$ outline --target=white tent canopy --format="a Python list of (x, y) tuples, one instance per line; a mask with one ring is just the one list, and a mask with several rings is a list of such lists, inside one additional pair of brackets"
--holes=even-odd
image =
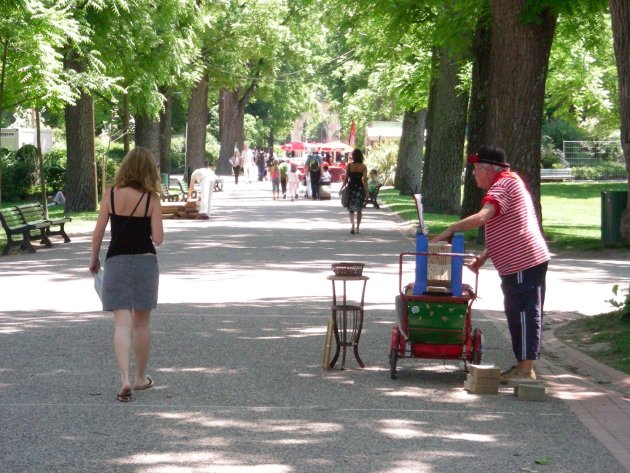
[(385, 140), (399, 140), (402, 134), (402, 123), (395, 121), (372, 121), (374, 122), (369, 122), (366, 128), (366, 145), (371, 145), (377, 142)]

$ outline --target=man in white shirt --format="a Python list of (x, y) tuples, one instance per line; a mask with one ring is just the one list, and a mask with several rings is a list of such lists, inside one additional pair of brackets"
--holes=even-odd
[(200, 195), (199, 200), (200, 204), (199, 219), (203, 219), (206, 220), (210, 218), (211, 199), (216, 179), (216, 175), (214, 171), (214, 166), (210, 161), (206, 161), (206, 167), (197, 169), (192, 173), (189, 188), (190, 193), (194, 190), (195, 184), (199, 183), (200, 187)]
[(245, 177), (248, 183), (251, 183), (252, 169), (254, 166), (253, 154), (249, 147), (248, 143), (244, 143), (244, 146), (241, 155), (242, 161), (242, 165)]

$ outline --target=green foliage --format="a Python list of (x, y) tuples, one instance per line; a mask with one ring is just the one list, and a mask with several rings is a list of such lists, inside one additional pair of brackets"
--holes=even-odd
[[(601, 4), (588, 15), (581, 15), (571, 11), (559, 17), (550, 56), (548, 76), (546, 83), (546, 105), (553, 110), (553, 117), (561, 119), (578, 127), (587, 135), (595, 137), (608, 136), (619, 128), (619, 114), (617, 72), (613, 49), (612, 36), (609, 16), (601, 6), (602, 1), (598, 0)], [(588, 1), (574, 2), (576, 9), (584, 8)], [(554, 137), (557, 148), (561, 146)], [(572, 2), (561, 2), (567, 5)]]
[(366, 166), (370, 169), (376, 168), (378, 170), (381, 183), (388, 186), (393, 185), (395, 176), (398, 152), (398, 143), (390, 141), (385, 141), (377, 144), (366, 151)]
[(630, 321), (630, 287), (626, 292), (625, 297), (619, 289), (619, 285), (617, 284), (613, 286), (612, 291), (615, 297), (608, 300), (608, 301), (612, 306), (616, 308), (619, 315), (625, 320)]
[(547, 136), (543, 136), (541, 146), (541, 163), (543, 168), (563, 168), (567, 167), (567, 164), (563, 154), (559, 149), (556, 149), (553, 141), (551, 137)]
[(41, 108), (45, 105), (52, 108), (57, 108), (68, 102), (72, 102), (75, 97), (68, 84), (68, 78), (63, 69), (63, 59), (59, 51), (68, 43), (69, 38), (80, 39), (78, 23), (71, 18), (71, 13), (65, 2), (39, 1), (3, 3), (0, 18), (0, 42), (6, 49), (0, 59), (0, 70), (4, 71), (0, 79), (0, 110), (13, 107), (17, 105)]
[(551, 118), (544, 122), (542, 126), (542, 130), (543, 140), (545, 136), (550, 138), (555, 149), (562, 150), (564, 141), (582, 141), (588, 139), (588, 135), (574, 124), (568, 122), (560, 119), (555, 119)]
[(31, 193), (33, 188), (36, 184), (37, 170), (37, 149), (31, 145), (26, 145), (14, 152), (5, 150), (0, 159), (2, 160), (2, 200), (17, 200), (25, 198)]
[(576, 180), (596, 180), (617, 179), (621, 176), (625, 176), (626, 172), (625, 165), (622, 163), (605, 163), (595, 166), (576, 166), (571, 168), (572, 174)]
[(216, 138), (212, 133), (206, 132), (205, 160), (210, 160), (214, 162), (218, 159), (220, 150), (220, 144)]
[(66, 163), (66, 152), (61, 150), (54, 150), (44, 156), (44, 171), (46, 178), (46, 182), (47, 192), (53, 192), (65, 189)]

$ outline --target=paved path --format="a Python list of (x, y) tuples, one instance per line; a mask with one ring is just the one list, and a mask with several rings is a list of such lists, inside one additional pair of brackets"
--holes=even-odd
[[(112, 316), (101, 312), (88, 272), (90, 231), (72, 234), (72, 243), (0, 259), (0, 472), (132, 472), (136, 473), (195, 472), (516, 472), (630, 472), (628, 436), (628, 378), (604, 370), (570, 352), (549, 336), (541, 369), (553, 395), (544, 403), (518, 401), (506, 390), (497, 396), (473, 396), (462, 390), (464, 375), (457, 364), (401, 360), (398, 380), (390, 380), (387, 358), (394, 297), (398, 289), (398, 253), (413, 250), (413, 243), (390, 212), (368, 209), (359, 235), (350, 236), (347, 215), (337, 202), (272, 201), (269, 183), (239, 184), (226, 183), (226, 192), (215, 194), (211, 221), (166, 221), (166, 240), (159, 252), (161, 272), (160, 304), (153, 317), (154, 346), (149, 368), (157, 387), (135, 394), (133, 403), (121, 404), (113, 398), (118, 385), (111, 344)], [(359, 351), (368, 368), (360, 370), (350, 355), (345, 370), (322, 370), (321, 357), (331, 289), (327, 280), (332, 261), (367, 262), (366, 321)], [(550, 270), (549, 326), (578, 312), (588, 315), (606, 310), (610, 287), (630, 271), (628, 260), (607, 262), (555, 259)], [(483, 361), (505, 367), (512, 363), (495, 275), (490, 269), (482, 271), (474, 321), (486, 333), (487, 351)]]

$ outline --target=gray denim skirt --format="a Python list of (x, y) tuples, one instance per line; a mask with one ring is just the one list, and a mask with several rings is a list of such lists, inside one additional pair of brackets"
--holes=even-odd
[(102, 297), (103, 311), (110, 311), (126, 309), (149, 310), (156, 308), (157, 304), (159, 279), (159, 268), (156, 255), (152, 254), (144, 254), (140, 255), (120, 255), (112, 257), (106, 260), (103, 280)]

